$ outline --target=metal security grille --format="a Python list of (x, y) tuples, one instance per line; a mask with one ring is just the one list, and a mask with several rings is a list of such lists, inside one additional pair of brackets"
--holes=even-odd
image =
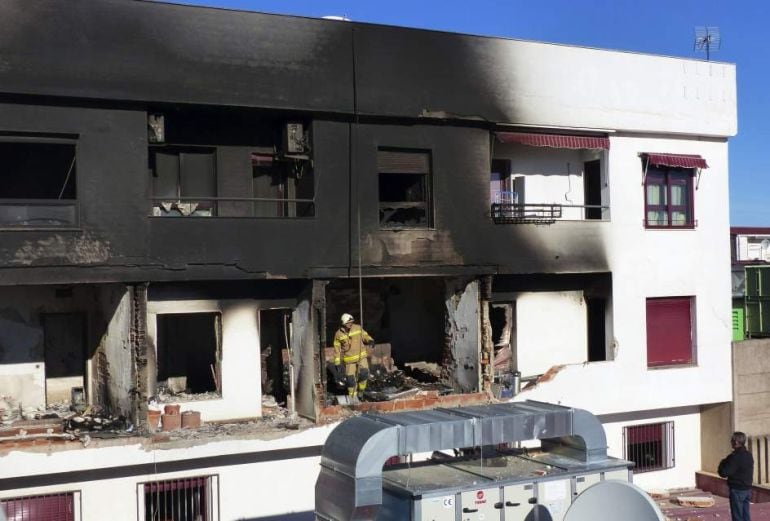
[(218, 521), (218, 482), (216, 476), (207, 476), (176, 479), (139, 484), (139, 488), (140, 506), (139, 504), (140, 521)]
[(4, 512), (8, 521), (78, 521), (80, 516), (76, 516), (75, 492), (61, 493), (5, 499), (0, 500), (0, 511)]
[(640, 473), (671, 468), (675, 467), (674, 421), (634, 426), (623, 427), (624, 449), (623, 458), (635, 462), (634, 473)]

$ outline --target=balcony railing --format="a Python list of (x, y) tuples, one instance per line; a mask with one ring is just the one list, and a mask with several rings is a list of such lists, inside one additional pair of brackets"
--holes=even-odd
[(162, 197), (154, 197), (150, 199), (153, 205), (152, 215), (158, 217), (253, 217), (304, 218), (312, 218), (315, 214), (315, 204), (314, 199), (244, 197), (180, 197), (176, 198)]
[(543, 224), (551, 224), (559, 220), (570, 220), (574, 221), (591, 220), (607, 220), (609, 207), (598, 205), (533, 204), (501, 203), (492, 203), (491, 208), (491, 214), (493, 221), (497, 224), (522, 224), (526, 223)]

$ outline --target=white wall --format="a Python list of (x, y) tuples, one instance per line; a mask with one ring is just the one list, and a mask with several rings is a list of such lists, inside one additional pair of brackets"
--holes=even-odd
[(524, 377), (545, 373), (551, 367), (556, 365), (586, 362), (587, 356), (587, 330), (586, 319), (587, 313), (582, 291), (567, 291), (563, 292), (543, 292), (523, 293), (516, 295), (516, 350), (518, 369)]
[[(583, 150), (574, 150), (501, 143), (495, 143), (493, 153), (495, 159), (510, 159), (512, 177), (524, 177), (524, 198), (520, 193), (519, 203), (540, 204), (583, 205), (585, 200), (584, 187), (584, 162), (602, 158), (602, 153)], [(584, 211), (580, 208), (563, 208), (562, 220), (580, 220), (584, 218)], [(602, 172), (602, 178), (606, 177)], [(602, 199), (606, 199), (603, 193)]]
[(635, 484), (648, 491), (695, 486), (695, 470), (700, 469), (701, 459), (700, 428), (700, 415), (697, 410), (678, 412), (673, 415), (651, 417), (641, 414), (639, 419), (627, 419), (623, 421), (609, 422), (603, 424), (607, 438), (609, 455), (619, 458), (623, 458), (623, 427), (671, 421), (674, 421), (675, 459), (675, 466), (670, 469), (634, 474), (633, 480)]
[[(517, 400), (532, 399), (585, 408), (596, 414), (604, 414), (695, 405), (730, 401), (732, 396), (730, 349), (731, 335), (731, 307), (727, 148), (726, 143), (717, 140), (664, 138), (619, 135), (612, 136), (609, 157), (610, 190), (613, 207), (611, 223), (599, 229), (604, 241), (613, 283), (612, 296), (614, 361), (566, 366), (554, 379), (519, 394)], [(644, 213), (644, 196), (640, 152), (701, 154), (711, 167), (703, 172), (695, 196), (695, 214), (698, 224), (695, 230), (646, 230), (643, 225)], [(697, 365), (662, 369), (648, 369), (646, 359), (646, 297), (695, 296)], [(538, 327), (544, 330), (561, 327), (559, 320), (548, 314), (542, 318)], [(554, 223), (553, 227), (566, 226), (570, 223)]]
[[(0, 499), (53, 492), (81, 491), (83, 521), (108, 519), (112, 521), (137, 521), (137, 483), (198, 476), (219, 475), (219, 495), (220, 521), (227, 521), (309, 511), (314, 510), (314, 488), (319, 469), (320, 457), (304, 457), (261, 463), (250, 463), (207, 468), (188, 471), (79, 482), (53, 486), (0, 491)], [(158, 463), (223, 455), (265, 451), (268, 458), (271, 451), (321, 445), (336, 424), (330, 424), (286, 435), (286, 431), (265, 432), (263, 439), (216, 441), (203, 445), (189, 446), (181, 444), (147, 445), (122, 445), (54, 451), (30, 452), (15, 451), (3, 456), (3, 463), (0, 467), (0, 479), (68, 471), (87, 471), (95, 469)]]
[(181, 411), (192, 410), (201, 412), (202, 422), (261, 416), (261, 364), (258, 325), (259, 301), (245, 300), (210, 300), (154, 301), (148, 302), (148, 317), (147, 321), (148, 339), (152, 346), (156, 346), (157, 330), (157, 315), (171, 313), (221, 313), (222, 329), (221, 399), (215, 399), (181, 402)]
[(554, 126), (719, 136), (733, 136), (737, 130), (736, 103), (736, 65), (730, 64), (523, 41), (490, 40), (489, 44), (497, 55), (506, 57), (491, 70), (491, 81), (510, 86), (507, 99), (501, 101), (501, 105), (516, 108), (511, 123), (543, 127)]

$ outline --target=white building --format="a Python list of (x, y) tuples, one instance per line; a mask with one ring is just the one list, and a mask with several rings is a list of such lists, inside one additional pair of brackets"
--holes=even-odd
[[(396, 363), (424, 360), (444, 365), (450, 396), (403, 402), (403, 408), (480, 402), (497, 390), (492, 362), (511, 349), (510, 367), (522, 374), (523, 388), (514, 400), (532, 399), (587, 409), (604, 421), (611, 455), (638, 462), (634, 482), (648, 490), (693, 486), (702, 463), (701, 436), (709, 437), (703, 408), (731, 401), (728, 173), (728, 139), (737, 133), (735, 65), (715, 62), (360, 24), (115, 0), (68, 10), (51, 0), (34, 4), (11, 0), (0, 6), (0, 33), (9, 39), (0, 73), (0, 147), (12, 155), (24, 147), (65, 146), (72, 159), (59, 196), (0, 183), (0, 300), (0, 394), (15, 405), (45, 407), (83, 386), (87, 404), (124, 414), (141, 426), (158, 381), (183, 376), (209, 394), (180, 403), (183, 411), (199, 411), (205, 423), (262, 417), (262, 374), (266, 343), (287, 348), (286, 360), (275, 349), (267, 375), (276, 381), (293, 362), (294, 383), (276, 384), (307, 420), (295, 431), (283, 419), (210, 430), (210, 435), (118, 436), (62, 441), (67, 435), (13, 431), (0, 441), (0, 501), (8, 509), (57, 510), (57, 520), (148, 519), (160, 504), (194, 504), (204, 520), (311, 519), (320, 448), (344, 413), (331, 405), (322, 358), (339, 312), (358, 305), (358, 274), (363, 278), (365, 323), (377, 339), (391, 343)], [(310, 129), (295, 154), (274, 133), (297, 120)], [(175, 157), (174, 197), (162, 193), (160, 161)], [(186, 185), (184, 162), (194, 157), (212, 183)], [(260, 171), (277, 163), (300, 169), (262, 187)], [(76, 163), (77, 189), (63, 198)], [(56, 220), (40, 208), (62, 208)], [(248, 184), (233, 174), (243, 166)]]

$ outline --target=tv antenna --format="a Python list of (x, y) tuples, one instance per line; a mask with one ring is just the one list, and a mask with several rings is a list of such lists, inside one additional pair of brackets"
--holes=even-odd
[(720, 50), (721, 46), (721, 38), (719, 28), (714, 26), (697, 26), (695, 29), (695, 33), (694, 50), (699, 51), (705, 51), (707, 61), (710, 61), (710, 56), (711, 52)]

